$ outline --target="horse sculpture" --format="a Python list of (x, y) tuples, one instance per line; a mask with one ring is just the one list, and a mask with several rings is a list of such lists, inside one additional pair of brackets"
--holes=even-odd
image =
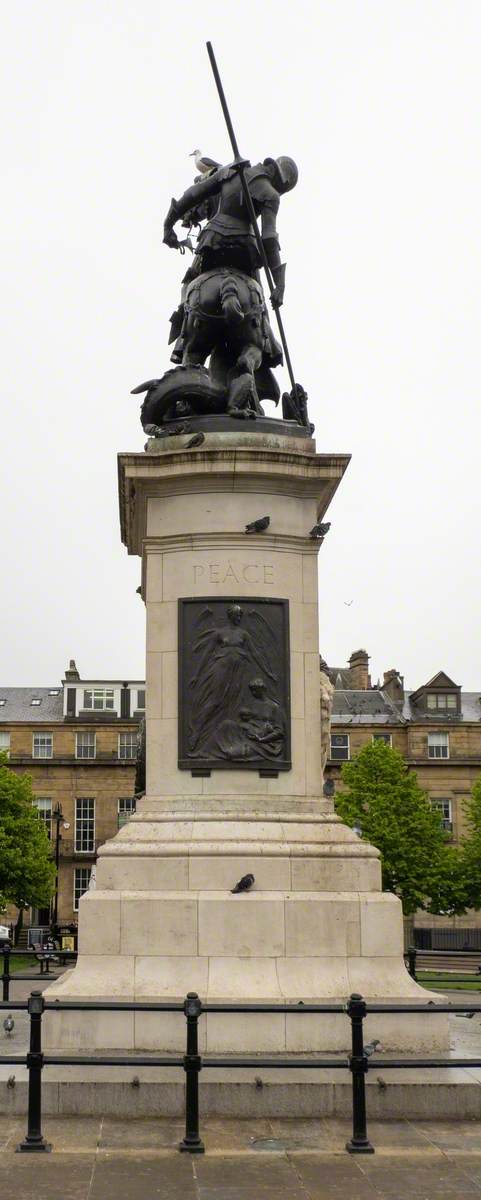
[[(279, 390), (270, 368), (281, 360), (281, 352), (270, 328), (262, 288), (256, 279), (235, 268), (218, 266), (197, 276), (187, 284), (183, 304), (183, 323), (171, 358), (182, 366), (166, 373), (163, 378), (140, 385), (134, 392), (147, 391), (142, 413), (142, 426), (155, 425), (194, 413), (225, 413), (241, 419), (253, 419), (264, 414), (259, 399), (266, 397), (278, 402)], [(210, 355), (209, 370), (204, 368)]]

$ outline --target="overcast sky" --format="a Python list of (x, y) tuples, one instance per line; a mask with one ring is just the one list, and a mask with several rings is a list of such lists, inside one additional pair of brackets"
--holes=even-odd
[(145, 441), (131, 387), (169, 368), (168, 317), (177, 303), (184, 260), (162, 245), (162, 222), (168, 203), (192, 181), (192, 148), (228, 162), (229, 147), (205, 49), (206, 37), (214, 43), (242, 152), (252, 160), (287, 153), (299, 163), (299, 185), (281, 204), (280, 235), (288, 270), (284, 318), (296, 376), (307, 388), (320, 452), (352, 452), (352, 462), (328, 514), (333, 525), (320, 554), (320, 646), (327, 661), (340, 666), (359, 645), (368, 648), (374, 677), (395, 665), (414, 688), (442, 667), (467, 689), (481, 689), (479, 531), (480, 527), (481, 267), (481, 5), (479, 0), (327, 0), (162, 3), (158, 0), (1, 0), (2, 321), (1, 326), (2, 456), (2, 623), (0, 680), (6, 685), (55, 684), (72, 656), (84, 676), (140, 677), (144, 668), (144, 606), (136, 594), (141, 564), (120, 544), (115, 454), (142, 449)]

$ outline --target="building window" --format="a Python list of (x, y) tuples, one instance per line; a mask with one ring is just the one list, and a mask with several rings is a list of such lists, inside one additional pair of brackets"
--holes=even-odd
[(331, 749), (330, 756), (332, 760), (349, 760), (349, 735), (345, 735), (331, 734)]
[(39, 818), (44, 821), (49, 839), (51, 835), (52, 799), (47, 797), (34, 797), (32, 802), (37, 811)]
[(433, 810), (438, 811), (442, 821), (443, 829), (448, 832), (452, 832), (453, 827), (452, 820), (452, 811), (451, 800), (448, 798), (438, 797), (440, 798), (431, 798), (431, 806)]
[(129, 821), (131, 816), (136, 810), (136, 797), (127, 797), (125, 798), (119, 798), (118, 803), (118, 827), (119, 829)]
[(449, 758), (449, 737), (448, 733), (442, 732), (428, 733), (428, 757), (435, 759), (445, 759)]
[(48, 733), (41, 734), (37, 733), (33, 735), (33, 758), (42, 759), (47, 759), (52, 757), (53, 753), (53, 735)]
[(95, 800), (92, 798), (76, 798), (76, 804), (75, 827), (75, 853), (93, 853), (95, 849)]
[(98, 711), (109, 710), (114, 710), (114, 689), (99, 688), (84, 690), (84, 709), (90, 709)]
[(392, 745), (392, 736), (390, 733), (382, 732), (380, 733), (376, 733), (372, 735), (373, 742), (380, 741), (384, 742), (386, 744), (391, 747)]
[(138, 689), (136, 696), (136, 702), (135, 711), (145, 711), (145, 689)]
[(118, 746), (118, 757), (122, 760), (135, 760), (137, 755), (137, 730), (119, 733)]
[(6, 753), (9, 757), (10, 749), (10, 733), (1, 731), (0, 734), (0, 753)]
[(427, 708), (430, 710), (440, 710), (457, 711), (458, 705), (457, 695), (453, 694), (439, 693), (440, 694), (430, 693), (427, 696)]
[(73, 905), (74, 911), (78, 911), (79, 901), (82, 895), (88, 890), (91, 876), (91, 867), (76, 867), (74, 870), (74, 890)]
[(96, 756), (96, 736), (95, 732), (78, 732), (76, 735), (76, 757), (79, 759), (94, 759)]

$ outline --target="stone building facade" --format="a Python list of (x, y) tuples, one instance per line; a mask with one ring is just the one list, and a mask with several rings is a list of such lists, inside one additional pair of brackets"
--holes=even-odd
[[(416, 772), (419, 784), (426, 792), (432, 805), (439, 810), (446, 831), (455, 844), (466, 830), (463, 803), (470, 796), (474, 782), (481, 773), (481, 693), (464, 691), (442, 670), (414, 691), (405, 689), (403, 678), (397, 670), (385, 671), (382, 683), (372, 685), (369, 673), (369, 659), (365, 650), (354, 652), (345, 668), (326, 668), (334, 688), (329, 751), (326, 772), (339, 788), (342, 763), (355, 756), (366, 743), (377, 738), (385, 740), (402, 754), (408, 767)], [(457, 918), (437, 917), (421, 912), (416, 917), (416, 927), (481, 927), (481, 912)]]
[(52, 856), (56, 855), (58, 835), (58, 892), (49, 910), (32, 911), (29, 922), (36, 926), (48, 926), (57, 907), (57, 920), (62, 925), (75, 921), (79, 897), (88, 886), (99, 845), (112, 836), (135, 808), (135, 773), (138, 727), (145, 708), (145, 681), (127, 681), (81, 679), (73, 659), (62, 683), (48, 688), (0, 688), (0, 749), (8, 753), (10, 767), (17, 772), (31, 774), (33, 791), (40, 818), (45, 821), (52, 843)]
[[(49, 831), (55, 856), (58, 829), (59, 861), (57, 907), (59, 924), (75, 921), (79, 897), (88, 886), (99, 845), (111, 837), (135, 809), (135, 767), (138, 727), (145, 710), (145, 681), (81, 679), (73, 660), (60, 684), (47, 688), (0, 688), (0, 750), (7, 751), (11, 769), (31, 775), (36, 806)], [(367, 651), (354, 651), (346, 667), (332, 668), (321, 660), (321, 681), (325, 704), (320, 713), (328, 746), (325, 772), (339, 788), (342, 763), (355, 756), (366, 742), (379, 737), (398, 749), (441, 815), (447, 833), (456, 843), (464, 831), (463, 801), (469, 797), (474, 782), (481, 773), (481, 693), (464, 692), (443, 670), (414, 691), (405, 690), (402, 676), (395, 670), (385, 671), (382, 683), (372, 684)], [(481, 925), (481, 913), (451, 920), (420, 913), (416, 918), (416, 927)], [(55, 905), (53, 901), (50, 912), (34, 911), (29, 918), (34, 925), (49, 925)], [(327, 733), (331, 687), (332, 707), (330, 738)]]

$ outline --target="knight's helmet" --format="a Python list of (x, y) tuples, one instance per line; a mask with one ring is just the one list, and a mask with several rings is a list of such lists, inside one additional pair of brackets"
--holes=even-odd
[(293, 159), (287, 156), (281, 156), (276, 159), (268, 158), (264, 160), (264, 165), (272, 165), (275, 169), (275, 184), (276, 190), (283, 194), (291, 190), (296, 186), (298, 179), (298, 169), (296, 164)]

